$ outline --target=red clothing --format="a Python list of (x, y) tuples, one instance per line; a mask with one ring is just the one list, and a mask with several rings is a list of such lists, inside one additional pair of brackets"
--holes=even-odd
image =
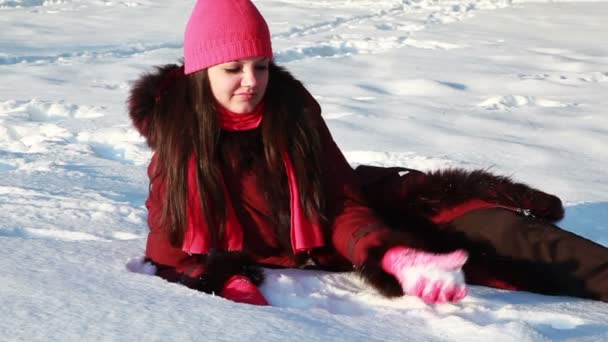
[[(399, 235), (385, 226), (381, 221), (364, 202), (352, 169), (333, 140), (319, 112), (314, 112), (312, 118), (317, 124), (329, 167), (327, 186), (331, 188), (326, 191), (330, 195), (328, 199), (330, 211), (330, 226), (325, 233), (327, 243), (332, 245), (310, 251), (310, 257), (320, 266), (335, 269), (347, 270), (363, 262), (368, 248), (381, 244), (385, 237)], [(298, 267), (298, 262), (292, 253), (281, 246), (275, 235), (270, 217), (269, 206), (263, 195), (263, 186), (252, 172), (243, 173), (222, 164), (222, 173), (235, 211), (239, 221), (243, 227), (243, 251), (253, 257), (256, 262), (283, 267)], [(156, 156), (154, 156), (148, 168), (151, 185), (150, 195), (146, 203), (149, 213), (148, 223), (150, 228), (145, 256), (157, 263), (175, 268), (179, 272), (188, 272), (197, 275), (205, 270), (198, 257), (184, 253), (180, 248), (171, 245), (160, 221), (165, 190), (164, 180), (154, 175)], [(187, 218), (189, 224), (200, 224), (204, 220), (199, 199), (198, 187), (189, 185)], [(365, 237), (360, 236), (360, 231), (365, 231)]]
[[(582, 261), (581, 271), (570, 278), (572, 270), (537, 251), (554, 250), (554, 239), (563, 239), (585, 247), (571, 248), (569, 244), (560, 249), (557, 257), (567, 259), (578, 250), (596, 249), (599, 256), (607, 251), (571, 234), (566, 234), (549, 223), (559, 221), (565, 213), (559, 198), (504, 177), (494, 175), (482, 170), (445, 169), (427, 173), (400, 168), (383, 168), (363, 166), (353, 171), (332, 138), (320, 114), (320, 107), (301, 84), (285, 71), (271, 64), (272, 83), (279, 85), (285, 103), (304, 104), (305, 112), (316, 126), (321, 139), (324, 163), (328, 168), (325, 181), (328, 224), (324, 228), (325, 247), (312, 249), (307, 257), (323, 268), (334, 270), (352, 270), (354, 266), (361, 277), (387, 297), (404, 295), (399, 282), (380, 267), (380, 261), (386, 250), (397, 245), (427, 250), (450, 248), (466, 248), (471, 256), (464, 269), (468, 280), (482, 285), (527, 289), (543, 293), (576, 295), (607, 300), (604, 278), (584, 276), (588, 270), (599, 269), (595, 257), (571, 256)], [(220, 165), (233, 208), (243, 229), (243, 253), (210, 252), (206, 255), (190, 255), (171, 245), (168, 238), (169, 232), (160, 224), (166, 190), (164, 180), (154, 172), (156, 160), (156, 154), (149, 165), (150, 193), (147, 201), (149, 232), (145, 255), (158, 266), (157, 275), (201, 291), (220, 293), (227, 280), (234, 275), (246, 275), (256, 286), (262, 282), (263, 273), (256, 264), (283, 267), (298, 267), (308, 261), (293, 255), (290, 247), (284, 247), (274, 231), (270, 205), (265, 201), (264, 184), (253, 172), (234, 169), (227, 165)], [(188, 121), (180, 117), (186, 98), (183, 92), (187, 81), (179, 65), (159, 68), (158, 73), (146, 75), (135, 84), (129, 102), (129, 111), (134, 124), (144, 136), (152, 149), (181, 138)], [(203, 222), (198, 186), (188, 186), (187, 224), (197, 225)], [(546, 285), (539, 270), (549, 270), (556, 278)], [(529, 239), (529, 232), (538, 232), (551, 238)], [(512, 211), (495, 211), (492, 207), (514, 209), (529, 216), (517, 215)], [(589, 279), (590, 289), (578, 290)], [(608, 264), (601, 267), (606, 270), (601, 276), (608, 274)], [(589, 295), (591, 290), (604, 296)], [(168, 120), (176, 126), (165, 127)], [(410, 171), (402, 177), (399, 171)], [(180, 86), (168, 87), (169, 82)]]

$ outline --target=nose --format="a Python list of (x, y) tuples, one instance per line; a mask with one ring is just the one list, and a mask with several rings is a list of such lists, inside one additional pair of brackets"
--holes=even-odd
[(248, 87), (252, 88), (256, 86), (257, 84), (257, 76), (254, 68), (248, 68), (244, 71), (241, 83), (243, 87)]

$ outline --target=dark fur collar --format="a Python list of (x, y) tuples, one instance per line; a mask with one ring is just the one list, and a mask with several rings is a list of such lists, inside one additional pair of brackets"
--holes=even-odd
[[(159, 139), (155, 136), (161, 134), (168, 120), (180, 120), (180, 114), (183, 110), (187, 110), (186, 106), (188, 83), (187, 77), (184, 73), (184, 65), (169, 64), (157, 67), (153, 71), (143, 74), (139, 79), (135, 81), (128, 99), (128, 106), (129, 114), (134, 126), (146, 139), (149, 146), (154, 150)], [(300, 81), (296, 80), (290, 73), (283, 68), (271, 63), (270, 68), (270, 82), (280, 85), (278, 96), (285, 100), (284, 102), (298, 108), (303, 108), (320, 114), (321, 110), (318, 104), (303, 86)]]
[[(149, 146), (154, 149), (156, 145), (153, 136), (151, 128), (155, 126), (155, 123), (160, 121), (160, 114), (169, 115), (169, 108), (173, 107), (171, 102), (180, 100), (183, 96), (176, 96), (175, 92), (180, 88), (175, 85), (182, 85), (186, 83), (186, 77), (183, 72), (183, 67), (175, 64), (168, 64), (163, 66), (157, 67), (151, 72), (143, 74), (134, 84), (131, 90), (128, 102), (128, 106), (129, 114), (134, 126), (146, 139)], [(166, 111), (162, 111), (163, 107)]]

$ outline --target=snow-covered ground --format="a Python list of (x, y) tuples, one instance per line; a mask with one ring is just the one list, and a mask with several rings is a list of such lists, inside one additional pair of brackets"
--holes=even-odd
[[(386, 301), (352, 275), (270, 269), (263, 290), (273, 307), (245, 306), (126, 270), (126, 261), (143, 254), (147, 230), (144, 203), (148, 187), (145, 169), (150, 153), (141, 137), (130, 127), (125, 102), (131, 82), (154, 65), (176, 62), (181, 57), (182, 31), (194, 1), (130, 0), (0, 0), (0, 341), (90, 340), (329, 341), (535, 341), (562, 340), (593, 341), (608, 340), (608, 304), (565, 297), (552, 297), (472, 286), (469, 297), (456, 304), (426, 305), (414, 297)], [(491, 169), (560, 196), (568, 206), (563, 226), (608, 247), (608, 44), (608, 2), (475, 0), (260, 0), (256, 2), (270, 24), (277, 61), (303, 80), (321, 104), (334, 137), (352, 164), (401, 165), (426, 170), (449, 166)]]

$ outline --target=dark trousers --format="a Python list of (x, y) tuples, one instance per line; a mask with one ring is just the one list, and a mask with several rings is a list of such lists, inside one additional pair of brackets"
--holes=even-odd
[[(412, 247), (438, 252), (444, 252), (456, 249), (466, 249), (470, 256), (464, 268), (468, 283), (509, 289), (520, 290), (552, 295), (564, 295), (595, 299), (608, 302), (608, 248), (570, 232), (566, 231), (551, 223), (563, 217), (563, 208), (558, 198), (504, 177), (495, 176), (484, 171), (471, 172), (462, 170), (437, 172), (428, 174), (406, 168), (386, 168), (361, 165), (355, 170), (355, 174), (369, 203), (386, 221), (390, 226), (410, 237)], [(432, 217), (472, 199), (480, 199), (490, 203), (496, 203), (497, 207), (478, 209), (462, 213), (449, 221), (438, 224), (431, 222)], [(516, 211), (500, 208), (500, 206), (527, 209), (542, 219), (522, 215)], [(399, 171), (408, 171), (407, 175), (400, 175)]]
[(488, 208), (471, 211), (457, 218), (444, 228), (444, 241), (454, 247), (461, 247), (469, 251), (470, 257), (464, 269), (468, 283), (516, 289), (552, 295), (563, 295), (587, 298), (608, 302), (608, 248), (560, 228), (555, 225), (502, 208)]

